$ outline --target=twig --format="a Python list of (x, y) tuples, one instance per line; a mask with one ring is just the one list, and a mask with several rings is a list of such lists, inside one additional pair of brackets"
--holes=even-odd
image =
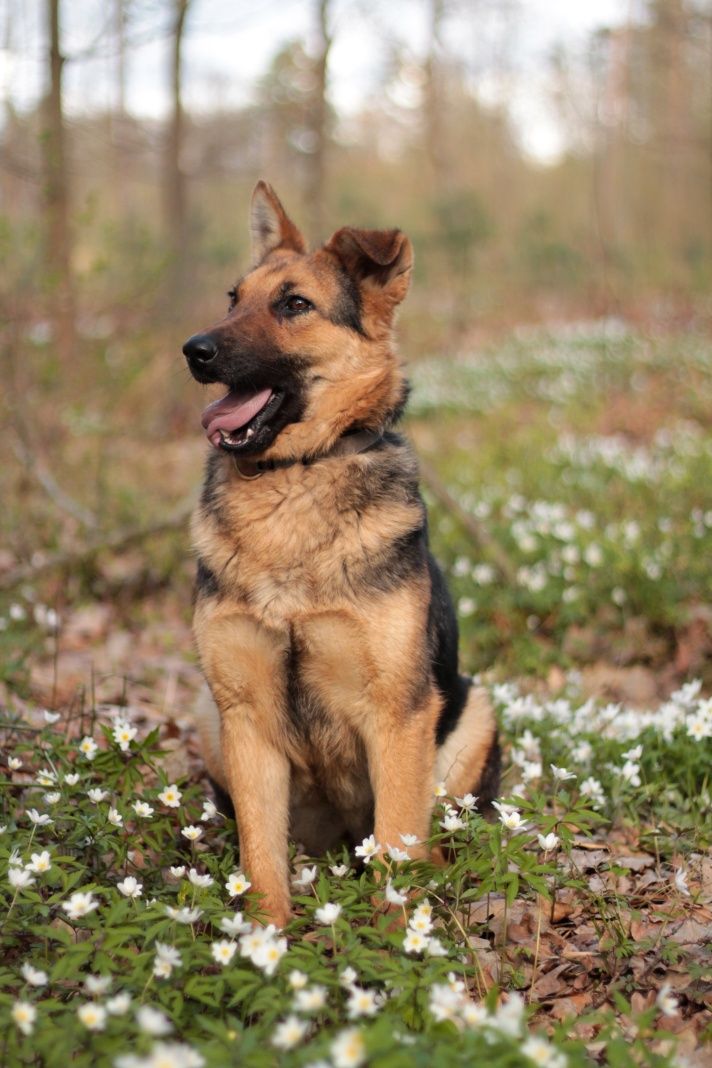
[(419, 464), (422, 481), (442, 507), (449, 511), (499, 570), (502, 576), (509, 582), (515, 582), (515, 568), (507, 554), (476, 517), (467, 512), (451, 493), (429, 463), (419, 456)]
[(76, 519), (84, 526), (90, 529), (96, 529), (98, 525), (96, 517), (77, 502), (61, 488), (52, 475), (43, 465), (30, 446), (24, 439), (24, 435), (16, 430), (11, 445), (16, 456), (29, 472), (34, 476), (56, 506)]
[(0, 589), (12, 589), (23, 582), (32, 580), (52, 570), (61, 570), (87, 562), (103, 552), (107, 551), (120, 552), (135, 544), (155, 536), (179, 529), (185, 525), (194, 507), (195, 502), (191, 496), (190, 502), (185, 502), (169, 516), (162, 520), (141, 527), (123, 528), (75, 549), (49, 554), (43, 560), (18, 566), (0, 577)]

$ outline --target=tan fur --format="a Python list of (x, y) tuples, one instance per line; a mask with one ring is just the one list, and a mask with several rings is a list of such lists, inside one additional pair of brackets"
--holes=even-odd
[(486, 758), (496, 730), (496, 723), (494, 711), (486, 691), (481, 688), (473, 689), (456, 727), (439, 748), (435, 768), (435, 782), (445, 782), (448, 794), (452, 796), (464, 796), (480, 779)]

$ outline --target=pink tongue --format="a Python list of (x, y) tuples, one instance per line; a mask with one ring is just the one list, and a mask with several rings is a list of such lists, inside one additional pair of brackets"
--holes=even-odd
[(223, 398), (211, 403), (203, 412), (201, 422), (208, 438), (215, 447), (219, 446), (221, 438), (220, 430), (230, 434), (244, 426), (261, 410), (265, 407), (272, 395), (271, 389), (265, 389), (258, 392), (248, 392), (230, 391)]

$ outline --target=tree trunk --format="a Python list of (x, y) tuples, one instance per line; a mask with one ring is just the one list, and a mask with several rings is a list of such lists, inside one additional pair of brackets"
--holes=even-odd
[(63, 362), (70, 360), (76, 347), (75, 302), (72, 269), (72, 240), (69, 213), (69, 189), (66, 158), (66, 134), (63, 114), (62, 91), (62, 75), (64, 59), (60, 49), (60, 0), (47, 0), (46, 10), (49, 35), (49, 49), (50, 85), (45, 104), (45, 134), (43, 139), (45, 179), (46, 252), (57, 353)]
[(425, 146), (432, 173), (436, 193), (444, 194), (451, 184), (451, 174), (449, 166), (444, 115), (445, 111), (442, 60), (442, 26), (445, 14), (446, 0), (429, 0), (430, 16), (430, 36), (429, 49), (425, 64), (424, 120), (425, 128)]
[(328, 84), (328, 59), (332, 41), (328, 25), (330, 0), (316, 0), (317, 30), (318, 38), (315, 62), (316, 83), (311, 111), (311, 130), (314, 136), (313, 150), (308, 158), (306, 192), (309, 233), (314, 241), (320, 241), (324, 239), (326, 168), (329, 135), (327, 90)]
[(172, 111), (166, 143), (164, 187), (165, 206), (165, 221), (168, 245), (172, 256), (172, 285), (181, 288), (185, 277), (185, 266), (187, 253), (188, 225), (186, 183), (181, 161), (185, 132), (185, 119), (182, 101), (182, 51), (185, 26), (190, 0), (174, 0), (174, 23), (172, 37), (171, 76)]

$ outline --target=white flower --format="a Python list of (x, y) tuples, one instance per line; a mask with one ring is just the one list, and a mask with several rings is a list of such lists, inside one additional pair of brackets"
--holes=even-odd
[(98, 788), (92, 788), (87, 791), (87, 795), (93, 803), (98, 803), (104, 800), (108, 795), (108, 791)]
[(348, 988), (354, 984), (358, 978), (356, 971), (352, 967), (348, 966), (339, 974), (339, 982), (342, 987)]
[(126, 722), (122, 720), (117, 720), (113, 729), (113, 736), (114, 740), (122, 751), (128, 751), (130, 744), (136, 737), (138, 732), (136, 728), (131, 726)]
[(108, 999), (105, 1006), (108, 1013), (112, 1015), (123, 1015), (129, 1010), (131, 1003), (131, 997), (127, 992), (122, 992)]
[(133, 1054), (126, 1054), (116, 1057), (113, 1062), (114, 1068), (204, 1068), (205, 1062), (203, 1056), (191, 1047), (180, 1043), (172, 1042), (157, 1042), (153, 1045), (150, 1055), (146, 1057), (138, 1057)]
[(140, 1030), (152, 1036), (159, 1037), (168, 1034), (172, 1029), (172, 1024), (163, 1012), (150, 1006), (142, 1005), (136, 1010), (136, 1019)]
[(686, 871), (681, 868), (675, 868), (674, 881), (676, 889), (685, 896), (691, 896), (688, 886), (687, 880), (688, 876)]
[(8, 879), (11, 886), (17, 890), (26, 888), (34, 884), (36, 880), (28, 870), (15, 866), (11, 866), (8, 870)]
[(434, 787), (433, 792), (435, 799), (447, 796), (447, 790), (446, 785), (444, 781), (439, 781)]
[(525, 1018), (525, 1008), (523, 998), (518, 993), (509, 993), (507, 1002), (499, 1007), (491, 1022), (494, 1027), (502, 1033), (516, 1039), (520, 1034)]
[(141, 896), (143, 884), (139, 883), (134, 876), (126, 876), (122, 882), (117, 883), (117, 888), (121, 893), (123, 895), (130, 898), (137, 898)]
[(433, 984), (430, 990), (429, 1009), (434, 1018), (439, 1021), (456, 1019), (464, 1002), (463, 994), (458, 990), (454, 989), (451, 984)]
[(236, 912), (234, 916), (224, 917), (221, 920), (219, 926), (221, 931), (233, 936), (247, 932), (251, 929), (251, 923), (244, 921), (242, 912)]
[(163, 789), (158, 795), (158, 800), (168, 807), (179, 807), (182, 795), (176, 784), (170, 784)]
[(237, 871), (229, 874), (225, 887), (231, 897), (243, 895), (249, 890), (252, 884), (241, 872)]
[(154, 808), (147, 803), (142, 801), (134, 801), (132, 807), (137, 816), (144, 818), (150, 818), (154, 813)]
[(389, 845), (387, 848), (387, 852), (391, 859), (397, 862), (401, 862), (410, 860), (410, 857), (407, 851), (394, 846)]
[(191, 825), (192, 826), (187, 826), (181, 829), (181, 834), (190, 841), (196, 841), (203, 836), (203, 828)]
[(450, 812), (440, 822), (440, 826), (447, 831), (454, 832), (465, 828), (466, 824), (456, 813)]
[(360, 846), (356, 846), (354, 851), (356, 856), (363, 858), (364, 863), (368, 863), (372, 858), (382, 847), (376, 842), (373, 833), (369, 837), (364, 838)]
[(23, 1034), (28, 1035), (32, 1034), (37, 1014), (36, 1006), (28, 1002), (18, 1000), (14, 1002), (12, 1010), (12, 1018), (16, 1025)]
[(253, 963), (263, 971), (267, 976), (271, 976), (274, 972), (280, 960), (287, 950), (287, 942), (286, 938), (277, 939), (270, 937), (260, 943), (251, 956)]
[(47, 973), (36, 968), (28, 962), (24, 962), (21, 967), (21, 973), (25, 981), (32, 986), (40, 987), (45, 985), (48, 981), (48, 977)]
[(300, 875), (294, 877), (292, 881), (294, 886), (298, 888), (306, 888), (313, 884), (316, 878), (318, 869), (316, 865), (309, 867), (302, 867)]
[(153, 970), (153, 974), (161, 978), (169, 978), (174, 968), (179, 967), (182, 963), (180, 952), (176, 947), (167, 944), (156, 942), (155, 948), (156, 950)]
[(407, 895), (399, 892), (393, 888), (392, 881), (388, 878), (385, 889), (385, 898), (390, 904), (399, 906), (404, 905), (407, 901)]
[(293, 969), (288, 976), (288, 984), (295, 990), (301, 990), (307, 986), (309, 976), (297, 969)]
[(107, 1014), (106, 1009), (102, 1006), (93, 1002), (88, 1002), (79, 1006), (77, 1010), (77, 1015), (82, 1024), (89, 1030), (94, 1031), (99, 1031), (104, 1030), (106, 1023), (106, 1018)]
[(43, 714), (45, 720), (47, 724), (52, 725), (59, 721), (61, 717), (61, 713), (54, 713), (48, 710), (44, 710)]
[(99, 902), (94, 900), (94, 896), (91, 891), (84, 893), (78, 890), (66, 901), (62, 907), (68, 916), (70, 920), (78, 920), (78, 918), (92, 912), (99, 907)]
[(364, 1016), (370, 1017), (376, 1015), (379, 1010), (381, 1003), (380, 999), (375, 991), (362, 988), (354, 985), (350, 990), (347, 1005), (347, 1015), (349, 1019), (355, 1019)]
[(437, 937), (429, 937), (427, 944), (426, 951), (429, 956), (438, 957), (443, 957), (448, 955), (448, 949)]
[(55, 771), (51, 769), (41, 769), (38, 773), (36, 781), (39, 785), (47, 787), (52, 786), (55, 784), (57, 776)]
[(671, 987), (669, 983), (664, 983), (657, 994), (656, 1003), (662, 1014), (666, 1016), (671, 1016), (675, 1015), (678, 1009), (678, 1002), (676, 998), (670, 994)]
[(581, 795), (589, 797), (595, 807), (603, 807), (605, 803), (605, 796), (602, 785), (597, 779), (591, 776), (582, 782), (580, 786), (580, 791)]
[(342, 878), (347, 875), (350, 870), (349, 864), (342, 864), (330, 866), (330, 870), (336, 878)]
[(406, 847), (410, 847), (418, 844), (419, 840), (417, 836), (412, 834), (401, 834), (400, 836), (401, 840)]
[(86, 760), (93, 760), (99, 748), (96, 742), (91, 737), (87, 736), (82, 739), (82, 740), (78, 747), (78, 751), (88, 759)]
[(222, 940), (211, 944), (211, 951), (214, 959), (218, 964), (226, 965), (230, 963), (237, 949), (237, 945), (234, 941)]
[(8, 611), (8, 614), (11, 620), (18, 622), (26, 620), (27, 614), (23, 606), (17, 603), (12, 603)]
[(32, 808), (27, 810), (27, 815), (32, 823), (37, 826), (46, 826), (52, 824), (53, 822), (52, 818), (44, 813), (40, 815), (36, 809)]
[(295, 1015), (290, 1015), (276, 1026), (270, 1043), (278, 1049), (287, 1050), (291, 1049), (299, 1043), (305, 1035), (308, 1028), (308, 1023), (299, 1019)]
[(631, 761), (626, 761), (619, 772), (622, 778), (634, 787), (638, 787), (641, 785), (640, 766), (638, 763)]
[(79, 773), (73, 772), (64, 776), (64, 783), (71, 786), (76, 785), (79, 781), (81, 777)]
[(413, 918), (418, 917), (425, 917), (429, 919), (432, 917), (432, 904), (426, 899), (418, 904), (413, 913)]
[(541, 849), (548, 852), (556, 849), (559, 845), (560, 839), (555, 833), (551, 832), (545, 836), (538, 834), (537, 839)]
[[(326, 1003), (326, 988), (320, 985), (314, 985), (304, 989), (298, 989), (294, 999), (294, 1007), (296, 1011), (306, 1012), (317, 1011), (323, 1008)], [(293, 985), (290, 976), (290, 985)]]
[(203, 803), (203, 809), (200, 818), (201, 820), (206, 822), (217, 817), (219, 813), (215, 804), (211, 799), (205, 799)]
[(687, 719), (686, 724), (686, 733), (696, 741), (712, 736), (712, 721), (709, 717), (705, 717), (701, 715), (696, 715)]
[(8, 767), (12, 770), (18, 770), (22, 767), (23, 763), (21, 759), (17, 757), (11, 756), (8, 759)]
[(333, 1062), (335, 1068), (357, 1068), (366, 1060), (366, 1052), (364, 1040), (359, 1030), (355, 1029), (342, 1030), (330, 1044), (330, 1051)]
[(471, 812), (475, 809), (478, 798), (471, 793), (467, 793), (463, 798), (455, 798), (455, 800), (461, 809)]
[(123, 818), (116, 808), (110, 806), (108, 813), (108, 821), (113, 825), (119, 827), (123, 825)]
[(527, 825), (526, 821), (522, 820), (520, 812), (515, 809), (508, 812), (502, 812), (500, 815), (500, 821), (505, 829), (512, 831), (520, 831), (525, 829)]
[(554, 1047), (551, 1043), (541, 1036), (531, 1035), (526, 1039), (521, 1048), (522, 1054), (540, 1068), (565, 1068), (567, 1061), (566, 1057)]
[(415, 910), (408, 923), (409, 929), (420, 933), (427, 934), (432, 930), (433, 925), (431, 915), (426, 912), (420, 912)]
[(209, 874), (199, 874), (195, 868), (191, 868), (188, 875), (189, 880), (195, 887), (206, 888), (212, 884), (214, 880)]
[(24, 863), (18, 850), (14, 848), (11, 853), (8, 859), (8, 863), (9, 867), (16, 866), (23, 867)]
[(460, 1015), (463, 1022), (467, 1027), (474, 1028), (481, 1027), (487, 1019), (488, 1015), (486, 1010), (483, 1005), (475, 1003), (466, 999), (460, 1010)]
[(565, 767), (558, 767), (552, 763), (550, 767), (555, 780), (562, 782), (576, 778), (576, 774), (567, 770)]
[(327, 925), (333, 924), (338, 918), (342, 910), (342, 906), (334, 903), (327, 903), (315, 910), (315, 918), (320, 924)]
[(44, 850), (40, 853), (32, 853), (30, 862), (26, 865), (27, 870), (37, 873), (43, 873), (51, 870), (51, 860), (49, 851)]
[(186, 871), (185, 865), (181, 865), (179, 866), (172, 866), (169, 868), (171, 875), (175, 878), (180, 878), (184, 876)]
[(428, 940), (425, 934), (410, 927), (406, 933), (403, 945), (403, 949), (407, 954), (424, 952), (427, 948)]
[(194, 907), (192, 908), (187, 907), (175, 908), (166, 904), (166, 913), (171, 919), (184, 924), (192, 924), (198, 921), (202, 913), (202, 909)]
[(54, 805), (58, 803), (61, 797), (61, 793), (57, 791), (52, 792), (43, 794), (43, 799), (47, 805)]
[(85, 979), (84, 986), (87, 992), (96, 996), (102, 996), (107, 992), (111, 985), (111, 976), (105, 976), (89, 974)]

